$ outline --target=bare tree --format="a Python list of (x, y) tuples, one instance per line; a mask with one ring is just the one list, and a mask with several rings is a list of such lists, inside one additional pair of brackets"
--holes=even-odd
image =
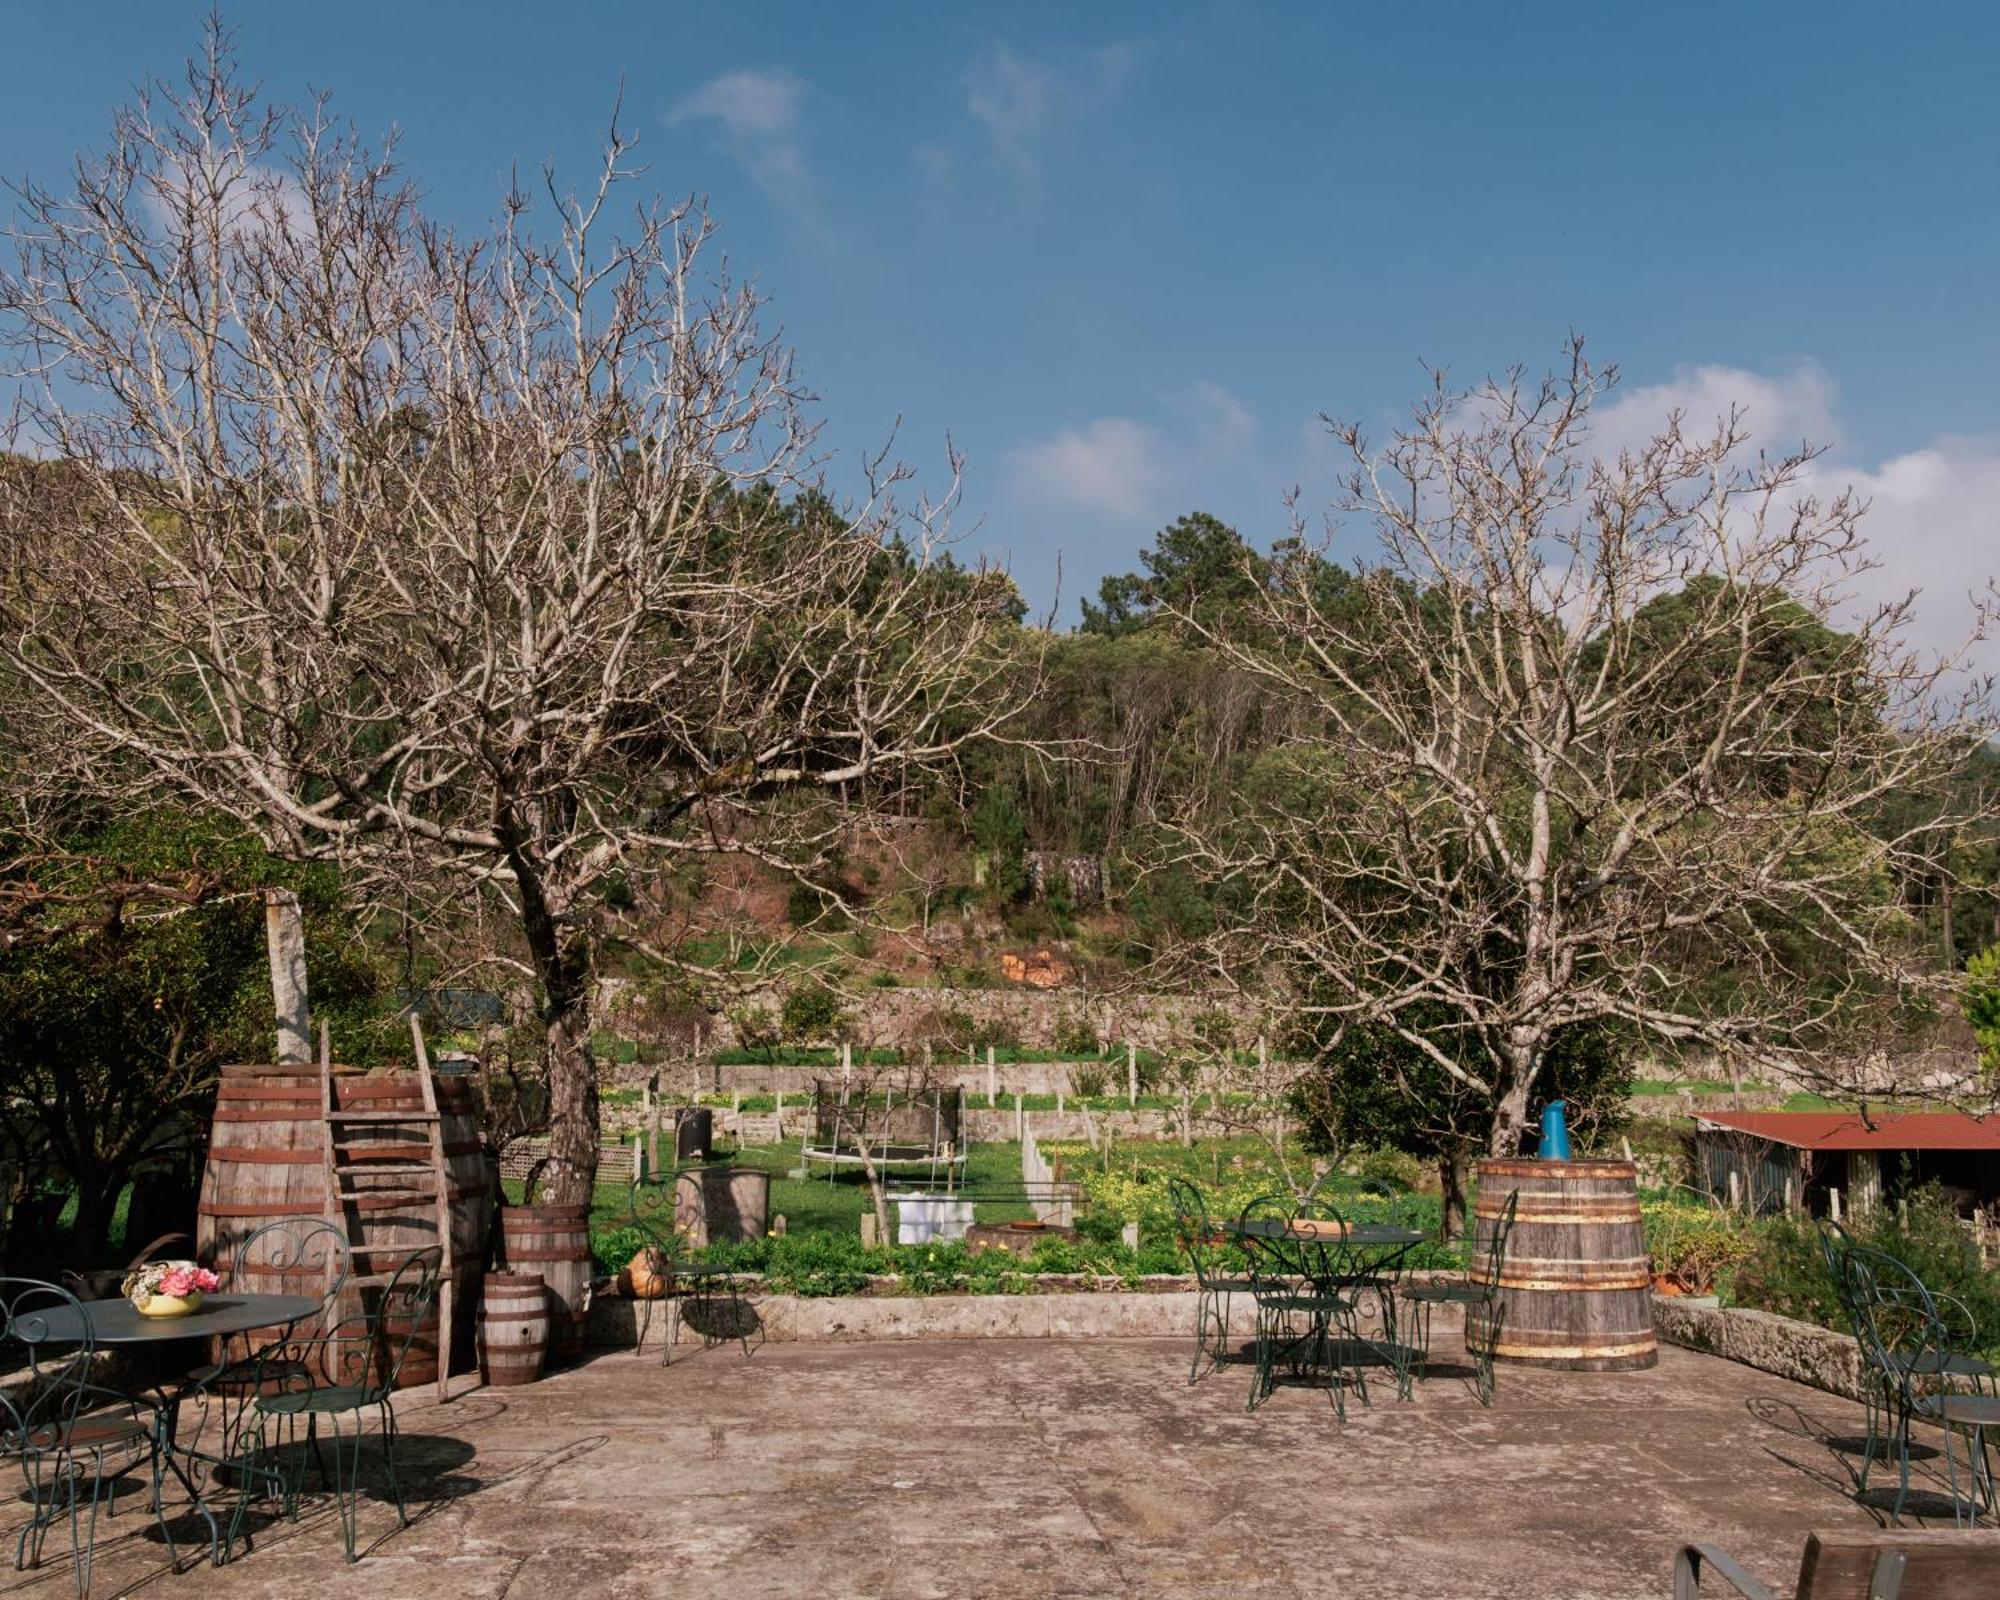
[(494, 228), (466, 238), (427, 218), (389, 150), (364, 149), (317, 104), (300, 114), (259, 104), (215, 31), (179, 86), (158, 85), (117, 118), (108, 154), (81, 161), (66, 186), (19, 189), (15, 264), (0, 277), (0, 334), (12, 355), (26, 437), (70, 465), (67, 493), (5, 499), (0, 651), (36, 702), (85, 737), (93, 782), (173, 793), (236, 819), (281, 855), (332, 858), (458, 915), (482, 897), (505, 907), (517, 963), (539, 988), (550, 1072), (554, 1199), (587, 1198), (598, 1151), (592, 976), (623, 881), (708, 852), (733, 851), (803, 870), (882, 775), (935, 763), (1008, 723), (1020, 675), (1005, 577), (957, 568), (940, 550), (956, 489), (905, 503), (907, 473), (872, 462), (862, 503), (839, 511), (818, 489), (804, 394), (785, 346), (759, 328), (759, 296), (711, 265), (713, 224), (699, 202), (623, 205), (639, 173), (616, 119), (594, 187), (510, 193)]
[(1356, 462), (1338, 507), (1374, 530), (1378, 553), (1348, 571), (1296, 530), (1258, 590), (1253, 627), (1228, 631), (1185, 605), (1180, 620), (1267, 688), (1281, 708), (1275, 752), (1248, 771), (1228, 769), (1229, 806), (1196, 795), (1180, 831), (1180, 857), (1205, 870), (1234, 909), (1214, 951), (1227, 971), (1281, 971), (1302, 1018), (1325, 1040), (1351, 1028), (1388, 1029), (1485, 1110), (1485, 1145), (1515, 1153), (1554, 1042), (1568, 1029), (1613, 1027), (1668, 1041), (1819, 1064), (1847, 1015), (1943, 999), (1960, 975), (1932, 966), (1896, 890), (1914, 873), (1936, 877), (1955, 832), (1993, 817), (1993, 797), (1954, 781), (1992, 731), (1990, 687), (1903, 646), (1910, 598), (1857, 612), (1848, 588), (1867, 565), (1860, 502), (1804, 492), (1812, 450), (1750, 456), (1740, 416), (1694, 433), (1675, 415), (1644, 445), (1602, 458), (1591, 440), (1591, 407), (1616, 379), (1589, 366), (1577, 342), (1562, 373), (1535, 383), (1518, 373), (1457, 394), (1443, 380), (1380, 452), (1352, 426), (1329, 424)]

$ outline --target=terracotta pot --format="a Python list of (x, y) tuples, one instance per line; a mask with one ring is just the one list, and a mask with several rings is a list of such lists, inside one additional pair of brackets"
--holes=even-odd
[(671, 1291), (672, 1279), (670, 1266), (663, 1253), (655, 1247), (647, 1246), (638, 1251), (619, 1275), (619, 1288), (628, 1299), (653, 1300), (663, 1298)]

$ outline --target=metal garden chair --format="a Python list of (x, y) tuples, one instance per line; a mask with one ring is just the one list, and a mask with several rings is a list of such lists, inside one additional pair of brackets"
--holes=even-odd
[(1962, 1428), (1967, 1435), (1971, 1487), (1990, 1515), (2000, 1512), (1982, 1429), (2000, 1425), (2000, 1402), (1992, 1392), (1993, 1368), (1965, 1348), (1978, 1334), (1968, 1310), (1954, 1298), (1933, 1293), (1906, 1263), (1883, 1251), (1850, 1242), (1841, 1259), (1869, 1385), (1882, 1393), (1890, 1437), (1882, 1439), (1876, 1408), (1871, 1405), (1859, 1487), (1864, 1493), (1878, 1446), (1895, 1448), (1900, 1484), (1890, 1514), (1898, 1520), (1909, 1494), (1911, 1424), (1918, 1419), (1941, 1427), (1955, 1519), (1962, 1519), (1953, 1439)]
[(1233, 1295), (1251, 1295), (1255, 1289), (1251, 1277), (1225, 1275), (1220, 1269), (1216, 1251), (1221, 1239), (1208, 1214), (1206, 1202), (1198, 1187), (1177, 1175), (1168, 1176), (1168, 1192), (1174, 1215), (1176, 1242), (1189, 1261), (1197, 1280), (1197, 1330), (1189, 1380), (1191, 1385), (1203, 1375), (1205, 1358), (1209, 1371), (1221, 1365), (1228, 1355), (1229, 1312)]
[[(149, 1470), (152, 1509), (171, 1552), (172, 1538), (161, 1509), (162, 1424), (157, 1407), (91, 1382), (96, 1349), (80, 1301), (68, 1291), (53, 1284), (22, 1278), (0, 1278), (0, 1363), (12, 1368), (8, 1390), (0, 1390), (0, 1460), (19, 1467), (31, 1513), (16, 1542), (16, 1571), (40, 1567), (48, 1530), (61, 1520), (68, 1523), (76, 1591), (80, 1597), (89, 1594), (99, 1507), (114, 1515), (119, 1484), (141, 1466)], [(81, 1335), (51, 1333), (50, 1318), (55, 1315)]]
[(220, 1342), (219, 1359), (189, 1372), (177, 1400), (191, 1400), (203, 1411), (196, 1428), (205, 1429), (208, 1409), (212, 1406), (217, 1426), (216, 1454), (225, 1458), (239, 1458), (238, 1435), (260, 1386), (274, 1381), (295, 1383), (311, 1376), (305, 1364), (314, 1335), (339, 1322), (341, 1298), (352, 1269), (351, 1245), (343, 1228), (324, 1218), (286, 1218), (258, 1226), (235, 1246), (222, 1272), (223, 1292), (268, 1293), (301, 1279), (320, 1284), (320, 1309), (300, 1334), (297, 1322), (271, 1336), (269, 1330), (228, 1336)]
[[(629, 1195), (630, 1224), (646, 1238), (655, 1271), (663, 1280), (661, 1295), (641, 1298), (635, 1356), (642, 1356), (655, 1302), (664, 1307), (665, 1319), (660, 1365), (669, 1365), (682, 1321), (691, 1321), (706, 1347), (731, 1336), (720, 1329), (747, 1324), (746, 1308), (735, 1288), (733, 1274), (725, 1266), (693, 1260), (675, 1213), (677, 1176), (663, 1185), (634, 1180)], [(731, 1308), (731, 1321), (726, 1323), (712, 1311), (725, 1301)], [(748, 1332), (737, 1333), (748, 1355)], [(683, 1301), (696, 1312), (692, 1318), (685, 1317)]]
[[(1315, 1278), (1302, 1254), (1287, 1255), (1282, 1233), (1248, 1245), (1251, 1290), (1257, 1310), (1255, 1361), (1246, 1409), (1254, 1410), (1275, 1390), (1277, 1371), (1282, 1363), (1300, 1378), (1323, 1379), (1342, 1421), (1345, 1417), (1345, 1392), (1350, 1382), (1367, 1404), (1366, 1380), (1359, 1363), (1348, 1358), (1360, 1344), (1355, 1296), (1334, 1290)], [(1290, 1227), (1296, 1214), (1279, 1195), (1253, 1199), (1244, 1209), (1241, 1221)]]
[(1419, 1373), (1427, 1378), (1430, 1355), (1432, 1315), (1439, 1305), (1457, 1305), (1464, 1311), (1467, 1350), (1474, 1358), (1477, 1392), (1482, 1405), (1491, 1406), (1494, 1389), (1493, 1367), (1500, 1324), (1500, 1284), (1517, 1209), (1518, 1191), (1511, 1195), (1487, 1242), (1483, 1258), (1460, 1280), (1405, 1286), (1401, 1295), (1415, 1308)]
[[(410, 1254), (381, 1282), (362, 1283), (363, 1312), (332, 1323), (299, 1344), (274, 1346), (261, 1360), (248, 1420), (239, 1433), (239, 1498), (226, 1543), (232, 1547), (248, 1508), (253, 1483), (266, 1480), (281, 1449), (293, 1458), (284, 1479), (283, 1514), (295, 1518), (308, 1455), (316, 1462), (323, 1483), (332, 1490), (340, 1517), (348, 1562), (355, 1562), (361, 1444), (368, 1410), (377, 1412), (388, 1487), (395, 1504), (399, 1529), (409, 1524), (395, 1459), (398, 1435), (392, 1399), (397, 1380), (420, 1326), (436, 1303), (443, 1250), (434, 1246)], [(333, 1472), (329, 1478), (320, 1448), (321, 1419), (332, 1434)], [(303, 1441), (297, 1427), (305, 1421)]]

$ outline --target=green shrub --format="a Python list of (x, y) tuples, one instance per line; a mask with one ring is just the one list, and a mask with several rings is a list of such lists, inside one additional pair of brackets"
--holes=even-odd
[(1392, 1191), (1407, 1193), (1419, 1188), (1423, 1179), (1423, 1167), (1417, 1158), (1405, 1152), (1385, 1147), (1365, 1152), (1356, 1163), (1355, 1174), (1361, 1181), (1387, 1185)]
[(605, 1275), (614, 1275), (620, 1271), (647, 1245), (653, 1242), (649, 1235), (635, 1226), (621, 1226), (594, 1235), (592, 1242), (593, 1257), (597, 1271)]
[(1683, 1294), (1712, 1295), (1753, 1251), (1757, 1242), (1753, 1231), (1738, 1214), (1701, 1204), (1671, 1201), (1645, 1202), (1641, 1208), (1647, 1248), (1653, 1274), (1670, 1280)]
[(780, 1022), (783, 1038), (795, 1044), (818, 1044), (836, 1035), (847, 1020), (840, 993), (826, 984), (805, 980), (789, 989), (783, 1000)]
[(1102, 1046), (1094, 1026), (1085, 1013), (1079, 1011), (1067, 1014), (1058, 1021), (1054, 1042), (1056, 1050), (1062, 1055), (1076, 1057), (1100, 1055)]
[(1106, 1095), (1110, 1082), (1110, 1074), (1108, 1068), (1098, 1062), (1076, 1064), (1070, 1071), (1071, 1088), (1076, 1096), (1083, 1099), (1097, 1099)]
[[(1879, 1208), (1853, 1230), (1859, 1242), (1889, 1254), (1907, 1265), (1934, 1295), (1949, 1296), (1963, 1305), (1976, 1327), (1974, 1346), (1988, 1355), (2000, 1354), (2000, 1274), (1981, 1266), (1976, 1247), (1960, 1223), (1953, 1206), (1936, 1186), (1928, 1185), (1908, 1197), (1905, 1215), (1889, 1206)], [(1754, 1226), (1754, 1246), (1734, 1274), (1731, 1302), (1845, 1331), (1850, 1331), (1810, 1220), (1776, 1216)]]

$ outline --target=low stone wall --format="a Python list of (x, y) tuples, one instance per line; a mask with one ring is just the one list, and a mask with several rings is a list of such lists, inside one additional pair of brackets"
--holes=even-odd
[[(873, 1295), (802, 1297), (745, 1289), (758, 1326), (750, 1338), (785, 1342), (898, 1339), (1033, 1338), (1193, 1338), (1198, 1298), (1191, 1277), (1142, 1279), (1142, 1287), (994, 1295), (947, 1294), (926, 1296)], [(637, 1339), (640, 1304), (613, 1294), (599, 1293), (592, 1299), (587, 1338), (592, 1347), (631, 1350)], [(1236, 1295), (1229, 1305), (1229, 1336), (1246, 1341), (1254, 1336), (1254, 1309), (1247, 1295)], [(648, 1348), (656, 1348), (664, 1321), (656, 1313), (648, 1337)], [(1434, 1344), (1451, 1336), (1441, 1319), (1434, 1334)]]
[(1668, 1343), (1719, 1356), (1850, 1399), (1861, 1399), (1861, 1365), (1857, 1342), (1850, 1336), (1801, 1321), (1751, 1309), (1718, 1307), (1679, 1299), (1655, 1297), (1654, 1319), (1657, 1336)]

